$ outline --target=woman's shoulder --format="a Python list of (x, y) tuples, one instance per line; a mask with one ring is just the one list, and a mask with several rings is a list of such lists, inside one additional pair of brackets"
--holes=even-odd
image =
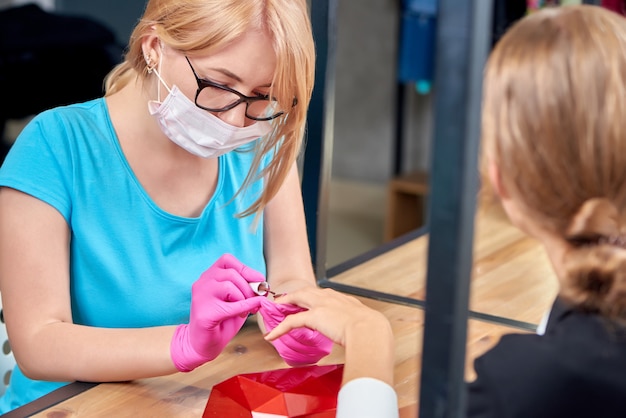
[(610, 367), (614, 365), (621, 367), (626, 367), (626, 338), (622, 332), (616, 332), (596, 318), (591, 318), (587, 315), (576, 315), (568, 318), (550, 330), (546, 335), (528, 334), (512, 334), (504, 335), (494, 347), (475, 361), (476, 367), (488, 368), (501, 373), (512, 370), (521, 375), (537, 375), (547, 373), (553, 374), (559, 370), (564, 373), (577, 373), (579, 368), (604, 367)]
[(17, 146), (34, 147), (48, 146), (60, 152), (64, 149), (70, 150), (79, 147), (92, 147), (104, 142), (100, 140), (94, 140), (94, 138), (110, 138), (115, 134), (110, 121), (104, 98), (98, 98), (90, 101), (51, 108), (40, 113), (32, 118), (21, 131), (16, 140)]
[(492, 371), (495, 373), (507, 373), (512, 369), (519, 369), (520, 372), (530, 373), (535, 367), (539, 367), (539, 370), (544, 370), (543, 366), (544, 362), (550, 364), (558, 352), (555, 342), (550, 339), (534, 334), (508, 334), (501, 337), (500, 341), (492, 348), (484, 354), (475, 360), (474, 364), (477, 374), (480, 371)]
[(41, 112), (32, 119), (31, 123), (44, 123), (49, 127), (53, 127), (57, 124), (67, 125), (68, 124), (88, 124), (101, 123), (109, 120), (108, 119), (104, 98), (98, 98), (89, 101), (61, 106), (55, 107)]
[(513, 334), (503, 336), (496, 346), (474, 361), (477, 379), (469, 384), (469, 394), (470, 416), (483, 416), (475, 412), (481, 410), (496, 411), (495, 415), (484, 414), (484, 416), (523, 416), (546, 417), (571, 415), (549, 415), (566, 411), (601, 410), (606, 406), (611, 407), (621, 402), (626, 395), (626, 381), (622, 378), (626, 373), (626, 344), (618, 345), (607, 350), (606, 341), (592, 338), (580, 339), (566, 333), (549, 336), (541, 336), (533, 334)]
[(99, 98), (87, 102), (57, 107), (44, 111), (33, 117), (23, 128), (10, 149), (3, 166), (5, 174), (9, 172), (18, 175), (28, 167), (37, 167), (40, 171), (46, 168), (53, 171), (60, 167), (69, 167), (76, 161), (96, 152), (101, 155), (102, 144), (110, 145), (110, 139), (114, 134), (103, 99)]

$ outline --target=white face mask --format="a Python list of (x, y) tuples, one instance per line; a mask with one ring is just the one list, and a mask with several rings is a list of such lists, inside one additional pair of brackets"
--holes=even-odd
[(209, 112), (199, 108), (188, 98), (175, 85), (170, 89), (160, 76), (159, 72), (154, 68), (155, 74), (167, 89), (169, 93), (163, 102), (160, 102), (160, 87), (157, 101), (149, 100), (148, 105), (150, 114), (156, 117), (158, 123), (163, 133), (175, 143), (191, 153), (204, 158), (215, 158), (253, 141), (271, 132), (271, 124), (267, 121), (258, 121), (246, 127), (238, 127), (228, 124)]

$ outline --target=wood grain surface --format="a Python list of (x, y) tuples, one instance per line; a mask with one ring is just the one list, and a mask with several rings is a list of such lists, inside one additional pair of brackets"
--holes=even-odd
[[(256, 324), (250, 323), (245, 326), (217, 359), (189, 373), (180, 373), (163, 377), (138, 380), (133, 382), (101, 384), (87, 391), (39, 413), (35, 417), (55, 418), (76, 417), (114, 417), (119, 418), (158, 417), (201, 417), (213, 386), (237, 374), (269, 370), (287, 367), (270, 344), (264, 341)], [(402, 416), (416, 416), (422, 339), (423, 311), (416, 308), (365, 299), (360, 299), (366, 304), (384, 313), (392, 324), (396, 346), (395, 385), (399, 398), (399, 405)], [(471, 320), (468, 329), (468, 345), (466, 369), (466, 377), (471, 380), (474, 376), (472, 360), (494, 345), (503, 334), (518, 331), (504, 326)], [(332, 353), (319, 364), (335, 364), (344, 362), (344, 353), (341, 347), (336, 346)]]
[[(217, 359), (191, 372), (130, 382), (101, 384), (35, 415), (48, 418), (81, 417), (202, 417), (212, 386), (235, 375), (287, 367), (270, 344), (264, 341), (256, 324), (250, 320)], [(526, 237), (496, 211), (481, 211), (477, 216), (470, 306), (472, 310), (536, 324), (551, 305), (557, 290), (557, 283), (546, 256), (538, 243)], [(424, 236), (378, 256), (332, 278), (343, 283), (415, 298), (424, 298), (427, 240)], [(423, 312), (420, 308), (360, 298), (366, 304), (384, 313), (392, 324), (396, 344), (395, 387), (398, 394), (401, 417), (415, 417), (417, 412), (423, 321)], [(466, 379), (474, 379), (473, 360), (493, 346), (503, 334), (522, 331), (502, 325), (471, 319), (468, 324)], [(342, 347), (336, 347), (320, 364), (344, 363), (344, 353)]]
[[(558, 283), (545, 252), (538, 242), (526, 236), (511, 224), (497, 208), (483, 209), (476, 216), (474, 247), (474, 261), (471, 286), (470, 310), (534, 324), (538, 324), (544, 314), (548, 310), (558, 291)], [(411, 241), (391, 251), (382, 254), (331, 278), (334, 282), (421, 300), (425, 299), (428, 239), (427, 235)]]

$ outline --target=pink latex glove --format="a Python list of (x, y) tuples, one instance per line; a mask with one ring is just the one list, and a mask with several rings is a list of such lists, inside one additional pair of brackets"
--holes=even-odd
[(178, 371), (187, 372), (217, 357), (228, 343), (242, 327), (248, 314), (257, 312), (264, 297), (256, 295), (248, 283), (255, 282), (261, 282), (265, 280), (262, 274), (246, 266), (230, 254), (224, 254), (208, 269), (201, 276), (192, 286), (192, 295), (189, 324), (182, 324), (177, 327), (171, 342), (170, 349), (171, 357)]
[[(316, 363), (331, 352), (333, 345), (333, 341), (316, 331), (306, 328), (298, 328), (290, 331), (272, 342), (278, 352), (288, 365), (293, 366), (302, 366)], [(268, 332), (275, 328), (286, 316), (306, 310), (295, 305), (275, 303), (267, 299), (262, 299), (259, 311)]]

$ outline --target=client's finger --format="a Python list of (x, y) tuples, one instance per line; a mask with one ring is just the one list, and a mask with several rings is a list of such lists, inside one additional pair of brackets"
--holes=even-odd
[(287, 333), (293, 329), (298, 328), (304, 327), (308, 327), (308, 321), (311, 316), (309, 311), (304, 311), (299, 313), (288, 316), (281, 322), (271, 331), (263, 337), (268, 341), (272, 341)]

